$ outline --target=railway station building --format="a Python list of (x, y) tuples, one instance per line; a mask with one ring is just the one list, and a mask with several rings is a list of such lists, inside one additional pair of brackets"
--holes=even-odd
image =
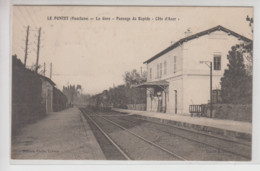
[(207, 104), (210, 99), (210, 68), (206, 64), (212, 63), (212, 78), (213, 82), (212, 87), (213, 91), (216, 95), (219, 94), (221, 88), (220, 81), (225, 69), (227, 68), (228, 61), (227, 56), (232, 46), (242, 43), (251, 43), (252, 41), (244, 36), (219, 25), (215, 27), (195, 34), (191, 34), (170, 45), (170, 46), (144, 62), (147, 66), (147, 82), (136, 86), (140, 88), (146, 88), (147, 94), (146, 110), (154, 112), (162, 112), (187, 115), (189, 114), (189, 105), (194, 105)]

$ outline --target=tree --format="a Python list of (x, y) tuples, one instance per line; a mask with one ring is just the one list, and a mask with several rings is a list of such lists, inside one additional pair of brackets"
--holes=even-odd
[[(246, 44), (244, 43), (240, 45), (242, 50), (242, 52), (244, 56), (247, 61), (246, 68), (249, 75), (252, 75), (253, 65), (253, 42), (250, 42)], [(253, 17), (251, 17), (247, 16), (246, 19), (247, 22), (249, 22), (249, 26), (251, 30), (252, 35), (253, 33), (254, 22)]]
[(228, 69), (225, 70), (224, 75), (221, 79), (221, 91), (222, 99), (224, 103), (252, 103), (252, 76), (248, 75), (244, 64), (244, 59), (243, 54), (240, 50), (238, 45), (232, 47), (231, 50), (227, 56), (228, 60), (229, 60)]
[(136, 69), (132, 70), (130, 73), (129, 71), (125, 72), (124, 76), (123, 74), (124, 81), (127, 87), (130, 87), (132, 85), (136, 85), (142, 83), (146, 81), (146, 72), (144, 72), (141, 74), (138, 73)]
[(69, 101), (73, 103), (74, 102), (76, 97), (80, 94), (82, 88), (81, 85), (75, 85), (77, 86), (73, 85), (68, 85), (67, 87), (63, 86), (63, 92), (67, 97)]
[[(252, 103), (252, 86), (253, 64), (253, 42), (251, 41), (249, 42), (244, 42), (238, 45), (234, 46), (230, 52), (229, 51), (228, 60), (229, 60), (228, 69), (226, 70), (225, 71), (224, 75), (221, 80), (221, 84), (222, 98), (224, 103)], [(253, 17), (246, 16), (246, 20), (249, 24), (250, 29), (252, 34), (253, 32), (253, 28), (254, 22)]]
[(135, 85), (140, 84), (144, 82), (146, 82), (147, 78), (147, 74), (146, 72), (142, 72), (140, 75), (135, 69), (130, 72), (125, 72), (124, 76), (125, 86), (126, 84), (125, 91), (125, 95), (127, 99), (127, 104), (132, 104), (145, 103), (146, 99), (146, 91), (145, 89), (135, 88), (131, 88), (131, 85)]
[(245, 68), (248, 75), (252, 75), (253, 73), (253, 43), (251, 42), (247, 42), (249, 43), (242, 43), (238, 45), (237, 46), (237, 51), (239, 51), (243, 56), (245, 60)]
[(247, 20), (249, 23), (250, 29), (251, 27), (251, 31), (253, 34), (253, 30), (254, 22), (253, 17), (251, 17), (247, 16), (246, 18), (246, 22)]

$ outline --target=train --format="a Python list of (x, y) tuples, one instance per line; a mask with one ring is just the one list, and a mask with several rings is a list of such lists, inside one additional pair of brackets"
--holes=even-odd
[(91, 97), (90, 98), (88, 102), (88, 108), (91, 108), (97, 110), (101, 110), (110, 111), (113, 107), (113, 105), (110, 100), (110, 97), (107, 90), (102, 91), (104, 92), (95, 95)]

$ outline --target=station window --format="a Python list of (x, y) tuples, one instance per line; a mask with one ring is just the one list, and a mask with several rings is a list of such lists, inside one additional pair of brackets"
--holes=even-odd
[(150, 80), (152, 80), (152, 69), (151, 67), (149, 72), (150, 76)]
[(167, 73), (167, 61), (164, 61), (164, 75), (168, 74)]
[(157, 78), (159, 78), (159, 67), (160, 67), (158, 63), (157, 65)]
[(176, 73), (177, 69), (177, 58), (178, 57), (174, 56), (174, 73)]
[(221, 56), (219, 55), (214, 55), (214, 70), (221, 70)]
[(162, 76), (162, 63), (160, 63), (160, 79)]

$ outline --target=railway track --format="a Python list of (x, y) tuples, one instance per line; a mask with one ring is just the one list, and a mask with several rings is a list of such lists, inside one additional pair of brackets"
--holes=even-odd
[[(227, 152), (235, 155), (240, 156), (248, 160), (252, 159), (251, 158), (251, 143), (236, 141), (237, 140), (227, 139), (227, 138), (214, 135), (207, 134), (202, 132), (192, 130), (185, 128), (167, 124), (164, 124), (152, 121), (147, 120), (142, 118), (136, 117), (130, 119), (126, 117), (120, 119), (124, 120), (130, 123), (137, 123), (134, 119), (147, 121), (156, 125), (160, 125), (163, 127), (159, 130), (170, 135), (174, 135), (182, 138), (191, 141), (209, 146), (225, 152)], [(213, 141), (220, 142), (223, 144), (224, 142), (227, 146), (227, 144), (232, 144), (233, 147), (236, 147), (240, 149), (240, 150), (233, 149), (233, 150), (229, 148), (224, 145), (222, 145), (222, 148), (219, 144), (213, 143), (208, 143), (211, 142)], [(175, 129), (170, 131), (164, 131), (166, 130), (162, 128), (169, 127)], [(150, 128), (148, 129), (154, 130), (153, 124), (149, 126), (146, 126)], [(185, 135), (183, 132), (189, 133), (193, 134), (192, 136), (188, 135)], [(182, 130), (181, 134), (179, 131), (174, 131), (176, 130)]]
[(95, 122), (92, 118), (85, 113), (84, 112), (84, 116), (88, 118), (96, 127), (107, 139), (116, 149), (126, 160), (131, 160), (131, 158), (118, 146), (114, 140), (110, 138), (108, 134)]
[[(95, 114), (86, 112), (85, 109), (81, 109), (82, 112), (87, 120), (92, 124), (95, 128), (93, 129), (99, 130), (110, 144), (113, 145), (116, 150), (121, 154), (121, 158), (128, 160), (132, 160), (137, 159), (132, 155), (131, 157), (131, 151), (127, 150), (126, 151), (126, 147), (117, 142), (117, 140), (110, 135), (107, 128), (101, 128), (105, 125), (112, 125), (118, 129), (120, 129), (129, 135), (133, 136), (151, 146), (155, 149), (162, 151), (173, 157), (169, 160), (193, 160), (186, 157), (181, 156), (180, 153), (168, 147), (163, 144), (158, 143), (143, 136), (141, 132), (132, 131), (126, 127), (130, 127), (133, 128), (134, 126), (139, 124), (139, 122), (144, 121), (149, 124), (145, 126), (151, 131), (159, 131), (154, 129), (154, 125), (160, 125), (158, 128), (158, 126), (155, 128), (162, 132), (162, 133), (188, 140), (188, 141), (199, 144), (216, 149), (219, 152), (223, 152), (242, 157), (242, 159), (239, 158), (238, 160), (250, 160), (251, 157), (251, 146), (240, 142), (238, 143), (242, 151), (250, 151), (250, 152), (241, 154), (239, 150), (230, 150), (226, 147), (227, 148), (222, 148), (218, 145), (213, 143), (206, 143), (211, 142), (215, 140), (224, 142), (229, 143), (236, 143), (235, 141), (219, 137), (209, 135), (209, 136), (204, 133), (197, 132), (192, 131), (188, 134), (192, 133), (194, 136), (188, 136), (187, 132), (191, 131), (184, 128), (183, 130), (179, 127), (176, 127), (171, 125), (167, 125), (146, 120), (142, 118), (135, 117), (123, 114), (119, 114), (114, 112), (110, 112), (109, 114)], [(193, 138), (199, 135), (202, 140), (208, 139), (209, 137), (213, 140), (201, 141), (197, 138)], [(177, 134), (177, 129), (183, 131)], [(169, 127), (176, 130), (170, 131)], [(108, 149), (107, 153), (109, 153), (110, 150)], [(117, 159), (116, 157), (111, 159)]]
[[(137, 134), (118, 124), (102, 116), (89, 115), (83, 110), (85, 109), (80, 109), (87, 120), (92, 122), (96, 127), (106, 138), (117, 150), (126, 160), (135, 160), (135, 158), (130, 156), (129, 153), (123, 148), (127, 148), (118, 145), (115, 140), (113, 140), (105, 130), (101, 128), (100, 124), (99, 124), (91, 117), (97, 117), (101, 118), (111, 124), (123, 130), (129, 134), (130, 135), (135, 137), (139, 139), (139, 141), (142, 141), (151, 146), (152, 146), (158, 150), (158, 149), (164, 153), (168, 154), (167, 155), (172, 157), (172, 160), (181, 160), (185, 161), (186, 159), (177, 154), (172, 151), (170, 151), (159, 145)], [(104, 153), (108, 153), (110, 152), (106, 152)]]

